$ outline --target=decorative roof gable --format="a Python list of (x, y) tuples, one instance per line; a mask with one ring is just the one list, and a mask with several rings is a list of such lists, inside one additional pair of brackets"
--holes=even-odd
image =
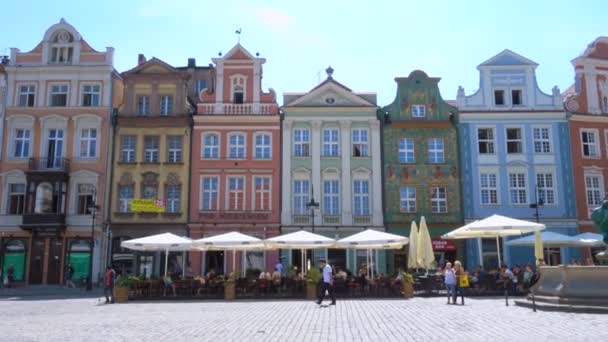
[(182, 73), (184, 72), (173, 67), (167, 63), (155, 57), (154, 57), (147, 61), (146, 61), (131, 69), (122, 73), (122, 75), (137, 74), (147, 74), (170, 73)]
[(533, 61), (514, 52), (508, 49), (506, 49), (482, 63), (477, 67), (498, 66), (538, 66), (538, 64)]

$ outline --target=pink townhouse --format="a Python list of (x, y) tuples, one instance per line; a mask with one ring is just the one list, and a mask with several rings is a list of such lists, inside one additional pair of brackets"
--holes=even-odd
[[(212, 59), (216, 69), (215, 89), (203, 89), (200, 93), (201, 102), (197, 104), (197, 113), (194, 118), (191, 171), (190, 222), (190, 236), (195, 239), (235, 231), (261, 238), (277, 236), (280, 230), (280, 118), (274, 90), (262, 92), (262, 69), (265, 59), (251, 54), (238, 43), (225, 55)], [(192, 271), (205, 273), (212, 269), (219, 274), (232, 271), (232, 254), (221, 252), (191, 253), (190, 260)], [(277, 251), (237, 253), (236, 272), (246, 269), (271, 270), (278, 260)]]

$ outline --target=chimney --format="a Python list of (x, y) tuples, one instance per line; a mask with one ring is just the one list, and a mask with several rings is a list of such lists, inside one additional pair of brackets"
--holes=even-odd
[(188, 58), (188, 62), (187, 64), (188, 68), (194, 68), (196, 67), (196, 63), (195, 58)]
[(143, 53), (142, 55), (141, 52), (138, 56), (138, 65), (141, 65), (146, 62), (146, 58)]

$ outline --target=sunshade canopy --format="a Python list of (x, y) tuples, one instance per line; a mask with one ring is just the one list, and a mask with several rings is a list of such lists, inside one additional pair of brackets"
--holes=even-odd
[[(562, 234), (549, 231), (544, 231), (540, 233), (543, 247), (573, 247), (582, 246), (581, 242), (574, 236), (570, 236)], [(535, 246), (535, 238), (534, 234), (512, 240), (507, 242), (506, 244), (513, 247), (518, 246)]]
[(183, 251), (191, 249), (192, 240), (185, 237), (181, 237), (171, 233), (163, 233), (129, 240), (126, 240), (121, 243), (121, 247), (139, 251)]
[(298, 249), (320, 248), (331, 247), (335, 245), (335, 240), (327, 237), (309, 232), (304, 230), (302, 230), (292, 233), (286, 234), (271, 238), (265, 240), (266, 245), (271, 248)]
[(368, 249), (398, 249), (409, 242), (409, 238), (372, 229), (368, 229), (337, 241), (336, 243), (336, 247), (343, 248)]
[(575, 236), (581, 243), (584, 247), (602, 247), (607, 245), (603, 242), (603, 237), (601, 234), (588, 232), (586, 233), (579, 234)]
[(192, 245), (195, 248), (203, 250), (248, 250), (263, 249), (265, 246), (263, 240), (244, 234), (237, 232), (231, 232), (204, 238), (193, 241)]

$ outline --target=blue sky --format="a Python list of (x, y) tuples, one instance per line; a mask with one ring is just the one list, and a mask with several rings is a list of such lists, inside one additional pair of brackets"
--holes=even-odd
[(538, 63), (537, 76), (541, 89), (550, 94), (552, 85), (558, 85), (562, 91), (572, 83), (573, 71), (570, 61), (598, 36), (608, 34), (608, 1), (513, 0), (507, 1), (382, 1), (344, 1), (340, 0), (268, 1), (105, 0), (89, 5), (87, 1), (5, 1), (0, 12), (0, 22), (4, 28), (0, 34), (0, 52), (8, 52), (8, 47), (19, 47), (22, 51), (31, 50), (41, 39), (46, 29), (63, 17), (74, 26), (95, 49), (102, 50), (107, 46), (115, 46), (115, 68), (122, 72), (135, 65), (138, 53), (157, 57), (175, 66), (185, 65), (188, 57), (195, 57), (199, 65), (206, 64), (221, 51), (225, 53), (236, 43), (235, 29), (242, 28), (241, 43), (252, 53), (258, 52), (267, 59), (264, 72), (263, 87), (276, 89), (281, 104), (283, 91), (307, 91), (316, 85), (329, 64), (335, 69), (334, 78), (354, 90), (377, 92), (380, 106), (392, 102), (395, 92), (394, 77), (408, 75), (412, 70), (421, 69), (435, 77), (441, 77), (440, 88), (445, 99), (454, 99), (460, 84), (468, 95), (477, 89), (478, 79), (477, 65), (506, 48), (528, 57)]

